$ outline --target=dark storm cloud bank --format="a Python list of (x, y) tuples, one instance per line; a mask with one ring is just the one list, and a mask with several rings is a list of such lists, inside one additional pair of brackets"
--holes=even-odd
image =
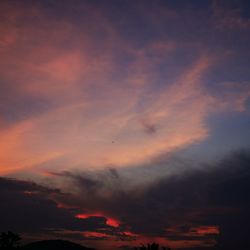
[[(120, 240), (124, 240), (129, 241), (135, 238), (131, 235), (127, 235), (123, 233), (124, 228), (122, 226), (118, 228), (107, 224), (107, 218), (102, 215), (98, 215), (85, 218), (77, 218), (76, 215), (82, 211), (75, 207), (68, 206), (72, 200), (72, 195), (62, 192), (58, 189), (49, 188), (36, 184), (32, 182), (0, 177), (0, 232), (10, 230), (22, 234), (23, 242), (27, 242), (45, 238), (46, 239), (57, 238), (76, 241), (92, 240), (90, 241), (101, 240), (107, 240), (109, 236), (115, 237)], [(79, 177), (79, 181), (86, 183), (80, 189), (88, 188), (88, 196), (96, 189), (94, 182), (83, 177)], [(115, 176), (117, 171), (110, 169), (110, 173)], [(61, 203), (57, 202), (60, 200), (64, 202)], [(82, 198), (78, 197), (79, 201)]]
[(61, 193), (59, 189), (52, 189), (40, 186), (31, 182), (21, 181), (13, 179), (0, 178), (0, 231), (11, 230), (19, 232), (36, 233), (57, 231), (57, 233), (63, 230), (83, 231), (86, 230), (91, 231), (96, 230), (100, 227), (105, 228), (105, 218), (99, 217), (95, 217), (81, 220), (74, 217), (75, 213), (77, 213), (77, 209), (64, 208), (60, 207), (54, 200), (54, 197), (67, 200), (68, 194)]
[[(54, 174), (54, 178), (62, 178), (72, 188), (73, 194), (64, 194), (59, 190), (42, 187), (33, 183), (4, 178), (0, 178), (0, 212), (0, 230), (12, 230), (20, 232), (46, 232), (59, 237), (65, 235), (67, 230), (72, 233), (67, 236), (77, 240), (89, 238), (85, 236), (81, 236), (80, 232), (97, 232), (103, 235), (92, 236), (92, 239), (106, 240), (110, 236), (120, 238), (124, 237), (124, 241), (133, 239), (122, 234), (126, 231), (130, 231), (138, 235), (164, 237), (172, 241), (185, 240), (200, 240), (205, 244), (214, 240), (218, 241), (217, 249), (247, 249), (249, 245), (250, 203), (250, 150), (234, 153), (214, 165), (201, 170), (190, 170), (178, 175), (161, 178), (149, 185), (128, 189), (119, 171), (111, 168), (106, 175), (93, 176), (85, 174), (75, 174), (67, 172), (58, 174)], [(73, 216), (77, 213), (96, 213), (101, 212), (104, 216), (96, 216), (85, 219), (78, 219)], [(118, 219), (121, 223), (118, 228), (107, 226), (105, 216)], [(66, 207), (73, 207), (76, 209), (59, 207), (56, 204), (62, 204)], [(216, 236), (215, 228), (219, 228), (220, 235)]]
[[(250, 217), (250, 152), (248, 150), (235, 153), (218, 162), (214, 166), (204, 167), (200, 170), (194, 169), (185, 172), (181, 174), (159, 179), (149, 186), (126, 189), (121, 176), (116, 172), (117, 179), (111, 174), (107, 174), (106, 178), (91, 177), (90, 175), (76, 175), (68, 173), (64, 173), (59, 177), (70, 178), (73, 184), (79, 188), (76, 196), (72, 195), (67, 201), (67, 204), (77, 207), (81, 207), (84, 211), (101, 211), (106, 214), (115, 218), (119, 218), (123, 224), (124, 228), (128, 227), (133, 232), (141, 235), (166, 237), (171, 240), (218, 240), (218, 249), (246, 249), (249, 243), (248, 236)], [(214, 230), (209, 232), (209, 228), (218, 228), (220, 232), (219, 237)], [(198, 230), (204, 228), (206, 229), (202, 232)]]

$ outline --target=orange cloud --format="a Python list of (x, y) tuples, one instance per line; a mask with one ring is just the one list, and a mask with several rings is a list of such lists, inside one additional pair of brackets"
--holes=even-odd
[(120, 222), (116, 219), (110, 217), (106, 217), (108, 216), (101, 214), (103, 213), (94, 213), (92, 214), (77, 214), (75, 217), (79, 219), (85, 219), (91, 217), (102, 217), (106, 218), (106, 225), (108, 225), (112, 227), (116, 227), (115, 228), (120, 226)]
[(202, 226), (198, 227), (190, 230), (193, 232), (197, 234), (197, 235), (201, 235), (202, 236), (214, 234), (214, 235), (218, 235), (220, 232), (218, 226)]

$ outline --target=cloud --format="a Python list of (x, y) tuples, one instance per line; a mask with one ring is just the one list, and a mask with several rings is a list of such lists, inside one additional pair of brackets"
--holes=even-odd
[[(3, 149), (1, 159), (4, 166), (2, 174), (25, 168), (31, 168), (35, 169), (36, 165), (41, 165), (57, 158), (65, 160), (60, 168), (64, 169), (69, 166), (73, 168), (84, 168), (88, 166), (99, 169), (111, 164), (120, 167), (142, 163), (164, 152), (170, 152), (187, 146), (205, 139), (209, 133), (209, 129), (206, 125), (205, 121), (209, 113), (213, 112), (212, 108), (216, 103), (217, 107), (216, 112), (221, 108), (227, 107), (228, 101), (224, 99), (223, 103), (206, 94), (200, 81), (203, 73), (209, 66), (209, 60), (205, 57), (197, 62), (181, 76), (177, 82), (166, 87), (159, 96), (158, 91), (147, 96), (140, 93), (143, 89), (133, 94), (120, 89), (113, 89), (111, 93), (104, 93), (104, 97), (93, 96), (92, 101), (88, 99), (73, 103), (66, 102), (58, 107), (54, 107), (43, 113), (13, 124), (1, 131)], [(243, 101), (247, 98), (248, 92), (238, 94)], [(152, 133), (150, 137), (144, 135), (143, 130)], [(115, 106), (108, 99), (116, 102)], [(14, 158), (12, 152), (17, 152)], [(236, 96), (235, 101), (240, 97)], [(12, 142), (7, 144), (4, 142)]]
[(242, 12), (243, 12), (244, 8), (248, 8), (247, 3), (243, 1), (237, 2), (239, 3), (232, 1), (222, 1), (218, 0), (220, 1), (214, 1), (213, 4), (213, 9), (216, 19), (217, 23), (217, 27), (221, 29), (238, 30), (248, 30), (250, 27), (250, 19), (246, 16), (245, 18), (244, 16)]
[[(2, 2), (3, 20), (0, 26), (2, 35), (1, 40), (1, 63), (2, 87), (0, 113), (1, 125), (0, 129), (1, 147), (0, 161), (3, 167), (0, 171), (2, 175), (25, 171), (38, 171), (53, 163), (54, 168), (63, 170), (74, 169), (101, 169), (111, 165), (120, 168), (146, 163), (159, 155), (187, 147), (208, 138), (211, 130), (206, 122), (209, 116), (215, 112), (244, 111), (245, 102), (249, 96), (249, 88), (237, 92), (238, 83), (235, 84), (231, 95), (213, 95), (206, 86), (206, 74), (214, 69), (219, 61), (219, 56), (208, 55), (206, 49), (195, 51), (190, 57), (190, 48), (182, 45), (179, 40), (158, 36), (139, 46), (130, 35), (126, 40), (120, 28), (127, 25), (125, 21), (116, 24), (101, 3), (95, 9), (92, 4), (77, 4), (67, 9), (64, 4), (55, 3), (54, 15), (52, 15), (46, 5), (38, 3), (30, 6), (16, 2), (12, 6), (7, 2)], [(162, 29), (157, 22), (148, 21), (146, 15), (142, 13), (144, 22)], [(167, 12), (170, 19), (176, 21), (175, 11), (169, 7)], [(86, 12), (86, 17), (75, 15), (80, 11)], [(179, 51), (183, 51), (181, 60), (179, 60)], [(142, 8), (136, 5), (135, 12)], [(228, 87), (222, 87), (223, 91), (227, 92)], [(159, 11), (158, 5), (153, 7)], [(101, 43), (98, 34), (102, 37)]]
[(152, 123), (151, 122), (146, 120), (147, 119), (143, 119), (141, 122), (142, 126), (144, 127), (145, 133), (149, 134), (153, 134), (156, 133), (157, 129), (156, 130), (156, 125)]
[[(218, 249), (233, 249), (237, 246), (245, 246), (249, 243), (247, 235), (249, 220), (248, 221), (250, 200), (247, 194), (249, 188), (249, 171), (248, 167), (250, 159), (248, 150), (234, 153), (222, 160), (215, 163), (206, 169), (195, 169), (191, 167), (183, 173), (157, 179), (152, 183), (147, 185), (139, 185), (135, 187), (125, 187), (121, 184), (123, 177), (121, 172), (119, 175), (121, 180), (118, 185), (113, 182), (111, 186), (108, 171), (106, 177), (97, 174), (92, 176), (83, 174), (81, 178), (77, 176), (71, 175), (72, 182), (70, 185), (78, 187), (77, 192), (73, 194), (67, 201), (59, 200), (71, 206), (82, 208), (85, 213), (93, 212), (116, 218), (120, 221), (120, 228), (129, 228), (131, 232), (135, 234), (137, 242), (144, 242), (156, 239), (174, 247), (214, 246), (218, 241)], [(99, 183), (91, 193), (85, 192), (89, 189), (85, 187), (86, 178), (91, 182)], [(65, 187), (67, 191), (70, 187)]]
[(59, 204), (54, 201), (54, 197), (60, 197), (66, 200), (69, 194), (62, 193), (59, 189), (53, 189), (38, 185), (32, 182), (4, 178), (0, 178), (0, 217), (1, 221), (0, 230), (3, 231), (10, 230), (21, 233), (25, 241), (41, 239), (48, 239), (61, 237), (62, 238), (80, 241), (87, 240), (92, 240), (96, 237), (101, 240), (100, 235), (105, 235), (105, 239), (116, 236), (117, 237), (123, 237), (129, 240), (130, 236), (123, 233), (118, 227), (117, 221), (112, 218), (108, 218), (103, 215), (76, 216), (78, 209), (60, 206)]
[[(50, 173), (50, 186), (59, 181), (60, 185), (56, 188), (49, 188), (30, 182), (4, 178), (0, 179), (1, 206), (0, 204), (1, 230), (9, 229), (15, 231), (22, 232), (25, 237), (34, 238), (60, 237), (87, 243), (91, 242), (95, 245), (105, 240), (106, 248), (117, 247), (125, 244), (132, 246), (151, 241), (156, 241), (163, 245), (169, 245), (174, 248), (193, 247), (211, 247), (217, 243), (218, 249), (234, 249), (237, 245), (241, 250), (249, 245), (248, 239), (249, 211), (250, 201), (248, 196), (249, 182), (249, 171), (248, 166), (250, 161), (249, 150), (242, 151), (234, 153), (206, 168), (194, 168), (190, 165), (189, 170), (185, 169), (182, 173), (178, 172), (169, 176), (156, 179), (152, 182), (147, 184), (140, 183), (136, 186), (123, 185), (127, 182), (123, 171), (111, 170), (94, 173), (72, 173), (68, 172)], [(182, 164), (192, 164), (192, 162), (184, 162)]]
[[(225, 237), (229, 237), (233, 247), (240, 238), (245, 245), (248, 199), (244, 190), (248, 189), (248, 174), (246, 166), (249, 159), (248, 152), (234, 155), (224, 162), (210, 166), (178, 157), (179, 151), (206, 141), (213, 134), (211, 121), (217, 114), (230, 117), (231, 113), (247, 114), (247, 105), (250, 95), (247, 51), (249, 20), (243, 15), (244, 8), (236, 8), (229, 3), (215, 1), (212, 7), (211, 2), (193, 5), (166, 2), (143, 3), (115, 2), (104, 3), (75, 1), (74, 5), (66, 1), (50, 2), (46, 1), (40, 2), (1, 1), (0, 6), (0, 73), (1, 77), (0, 110), (0, 175), (22, 176), (25, 180), (29, 176), (40, 184), (1, 178), (3, 228), (13, 224), (13, 230), (19, 230), (29, 233), (33, 228), (44, 237), (47, 233), (78, 239), (109, 239), (118, 247), (123, 239), (131, 244), (153, 240), (176, 247), (210, 246), (215, 244), (217, 233), (221, 231), (221, 244), (225, 249)], [(234, 229), (238, 218), (243, 227), (241, 236)], [(27, 224), (20, 212), (33, 218)], [(237, 128), (247, 139), (246, 130)], [(59, 189), (44, 188), (45, 184)], [(17, 206), (21, 206), (20, 211), (15, 211)], [(239, 144), (244, 146), (243, 139)]]

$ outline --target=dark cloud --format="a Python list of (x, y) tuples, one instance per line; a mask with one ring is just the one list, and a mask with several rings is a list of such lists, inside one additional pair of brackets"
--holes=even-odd
[(55, 202), (53, 197), (59, 197), (66, 200), (68, 195), (62, 193), (57, 189), (51, 189), (37, 185), (31, 182), (21, 181), (12, 179), (0, 178), (0, 231), (11, 230), (26, 233), (36, 233), (48, 231), (52, 229), (55, 230), (89, 231), (98, 230), (98, 228), (106, 228), (106, 217), (94, 217), (83, 219), (74, 218), (77, 210), (59, 207), (57, 202)]
[[(70, 205), (81, 207), (87, 211), (102, 211), (103, 213), (120, 219), (124, 228), (130, 228), (132, 232), (141, 235), (166, 237), (171, 240), (201, 240), (210, 244), (215, 241), (219, 242), (218, 249), (234, 249), (238, 246), (243, 246), (236, 249), (244, 249), (249, 243), (247, 235), (250, 222), (250, 199), (249, 195), (250, 189), (250, 154), (248, 150), (235, 153), (211, 166), (207, 165), (207, 169), (198, 170), (190, 168), (182, 173), (161, 178), (147, 186), (125, 189), (118, 185), (108, 185), (105, 178), (100, 178), (95, 180), (99, 184), (93, 185), (96, 187), (89, 196), (84, 192), (86, 183), (91, 183), (94, 181), (94, 177), (88, 176), (82, 177), (71, 175), (72, 180), (78, 185), (83, 181), (85, 184), (81, 186), (84, 194), (80, 199), (79, 192), (76, 196), (72, 195), (67, 201)], [(216, 228), (221, 232), (217, 237)]]
[(112, 177), (114, 177), (116, 179), (120, 179), (120, 177), (118, 171), (114, 168), (109, 168), (109, 171)]
[[(59, 190), (44, 187), (31, 182), (0, 178), (0, 212), (0, 230), (10, 230), (27, 233), (42, 232), (59, 237), (64, 236), (74, 240), (95, 239), (104, 240), (113, 237), (125, 241), (134, 240), (136, 236), (123, 234), (128, 230), (138, 235), (159, 237), (160, 236), (172, 241), (187, 240), (185, 241), (199, 240), (208, 245), (218, 240), (217, 249), (247, 249), (249, 245), (250, 203), (250, 151), (240, 151), (202, 170), (190, 168), (182, 173), (160, 178), (148, 185), (126, 188), (121, 185), (123, 177), (117, 170), (109, 169), (106, 173), (92, 174), (54, 173), (54, 178), (67, 179), (67, 190), (71, 185), (73, 190), (78, 190), (70, 194), (66, 194)], [(95, 213), (100, 211), (103, 215), (98, 215), (83, 219), (75, 218), (76, 213)], [(107, 217), (119, 219), (121, 225), (117, 228), (107, 225)], [(98, 233), (90, 236), (82, 234), (85, 232), (91, 232)], [(219, 228), (220, 236), (215, 232)]]
[(152, 122), (146, 119), (142, 119), (141, 121), (141, 125), (142, 125), (145, 132), (145, 133), (149, 134), (153, 134), (157, 132), (157, 129), (156, 124), (155, 124)]
[[(149, 185), (125, 190), (121, 184), (122, 176), (115, 171), (108, 170), (106, 175), (98, 175), (63, 173), (55, 175), (59, 178), (66, 178), (72, 180), (67, 184), (73, 188), (77, 187), (77, 193), (65, 194), (58, 189), (51, 189), (29, 182), (0, 178), (0, 231), (8, 229), (21, 232), (38, 232), (51, 230), (50, 235), (57, 229), (57, 235), (65, 235), (64, 230), (71, 230), (76, 232), (69, 235), (72, 239), (85, 239), (79, 231), (93, 231), (121, 238), (122, 232), (128, 228), (133, 232), (141, 235), (166, 237), (171, 240), (207, 240), (218, 239), (215, 234), (198, 235), (191, 234), (192, 228), (203, 226), (218, 226), (220, 230), (217, 249), (248, 249), (249, 245), (248, 238), (250, 218), (250, 152), (242, 151), (232, 155), (212, 166), (208, 166), (206, 170), (187, 170), (181, 174), (160, 178)], [(98, 212), (117, 218), (122, 222), (119, 229), (115, 230), (107, 225), (105, 216), (95, 216), (81, 220), (74, 218), (75, 213), (86, 212)], [(74, 207), (77, 209), (57, 208), (58, 201), (68, 207)], [(107, 235), (102, 237), (97, 236), (91, 239), (108, 239)], [(121, 181), (117, 182), (118, 175)]]

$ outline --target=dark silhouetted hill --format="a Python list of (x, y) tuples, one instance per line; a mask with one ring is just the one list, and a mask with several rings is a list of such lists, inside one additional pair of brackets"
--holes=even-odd
[(94, 250), (96, 249), (90, 248), (88, 248), (75, 243), (69, 241), (59, 240), (46, 240), (42, 241), (39, 241), (31, 243), (20, 248), (23, 250)]

